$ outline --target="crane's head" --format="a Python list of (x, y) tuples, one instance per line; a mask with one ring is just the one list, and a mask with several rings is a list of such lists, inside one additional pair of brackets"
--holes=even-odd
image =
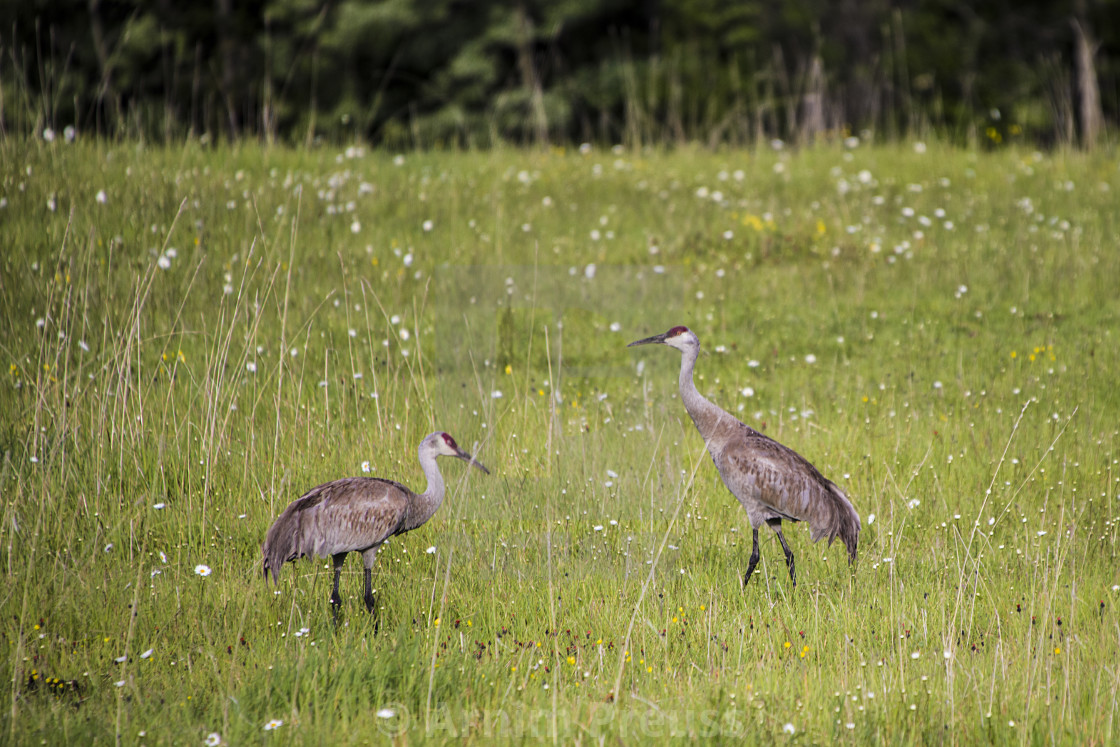
[(627, 347), (649, 344), (664, 344), (682, 351), (699, 349), (699, 341), (697, 337), (691, 330), (684, 326), (676, 326), (664, 333), (632, 342)]
[(460, 448), (452, 436), (445, 432), (436, 432), (427, 437), (424, 441), (430, 443), (437, 455), (457, 457), (476, 467), (488, 475), (490, 471), (483, 465), (472, 457), (471, 454)]

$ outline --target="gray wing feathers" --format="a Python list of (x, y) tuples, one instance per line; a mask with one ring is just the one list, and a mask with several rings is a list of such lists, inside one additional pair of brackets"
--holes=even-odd
[(278, 581), (279, 571), (284, 562), (311, 555), (323, 557), (353, 551), (362, 551), (378, 545), (396, 532), (402, 524), (410, 502), (410, 491), (400, 483), (374, 478), (347, 478), (318, 486), (290, 504), (269, 529), (262, 547), (263, 570), (267, 579), (270, 571), (274, 582)]
[(856, 557), (860, 520), (854, 508), (844, 493), (798, 453), (767, 437), (752, 431), (749, 435), (727, 445), (714, 460), (727, 486), (742, 501), (755, 527), (768, 517), (807, 522), (810, 526), (812, 542), (827, 537), (830, 546), (838, 535), (844, 543), (852, 560)]
[(830, 494), (818, 503), (817, 516), (810, 520), (811, 539), (815, 542), (827, 536), (829, 547), (838, 536), (846, 547), (851, 561), (855, 561), (857, 553), (858, 537), (861, 527), (860, 518), (846, 496), (836, 485), (829, 482)]

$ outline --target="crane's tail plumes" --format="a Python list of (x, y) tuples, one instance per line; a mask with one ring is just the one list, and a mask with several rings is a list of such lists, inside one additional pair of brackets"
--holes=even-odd
[(830, 492), (828, 496), (831, 500), (822, 501), (822, 509), (810, 520), (811, 540), (815, 542), (827, 536), (829, 547), (838, 536), (846, 547), (849, 555), (849, 563), (853, 563), (857, 556), (858, 535), (861, 529), (860, 517), (845, 494), (834, 484), (829, 483)]

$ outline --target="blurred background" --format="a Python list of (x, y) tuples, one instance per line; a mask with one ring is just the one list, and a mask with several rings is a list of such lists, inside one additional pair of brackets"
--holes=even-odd
[(8, 0), (0, 4), (0, 133), (90, 134), (163, 140), (251, 137), (297, 143), (361, 141), (393, 148), (489, 147), (499, 143), (564, 145), (573, 143), (738, 146), (776, 139), (794, 143), (859, 135), (885, 140), (929, 136), (991, 148), (1022, 140), (1043, 146), (1094, 146), (1106, 141), (1120, 114), (1120, 0), (997, 0), (975, 3), (956, 0), (739, 0), (577, 0), (501, 2), (450, 0), (213, 0), (204, 3), (169, 0)]

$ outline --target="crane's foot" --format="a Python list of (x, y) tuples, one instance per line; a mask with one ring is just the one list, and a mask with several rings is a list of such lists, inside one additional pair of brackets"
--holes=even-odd
[(376, 613), (376, 606), (377, 608), (375, 597), (371, 594), (367, 594), (364, 598), (365, 605), (368, 612), (372, 615)]

